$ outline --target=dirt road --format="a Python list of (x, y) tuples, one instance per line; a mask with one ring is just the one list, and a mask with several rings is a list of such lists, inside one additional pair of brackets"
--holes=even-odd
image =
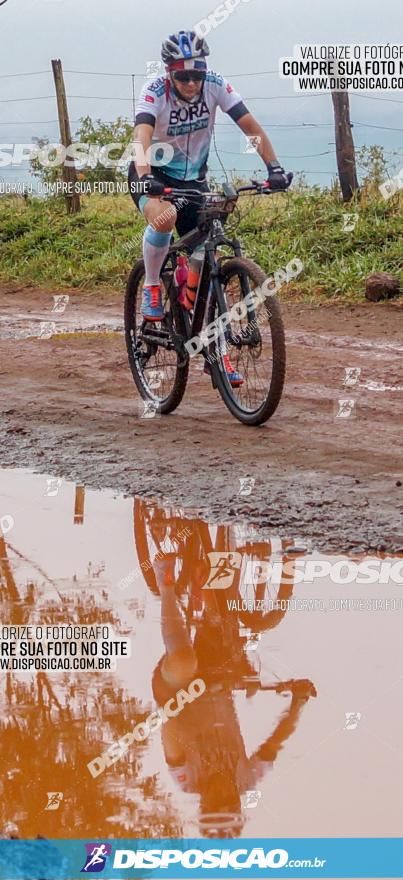
[[(222, 521), (247, 518), (268, 533), (311, 539), (315, 546), (330, 549), (383, 549), (403, 552), (402, 520), (403, 504), (402, 448), (401, 437), (403, 389), (402, 302), (352, 307), (284, 305), (288, 356), (287, 382), (283, 401), (273, 419), (261, 428), (246, 428), (233, 419), (201, 370), (200, 358), (192, 360), (190, 383), (183, 403), (174, 415), (152, 419), (140, 418), (141, 409), (128, 366), (122, 332), (122, 302), (115, 294), (71, 292), (65, 313), (52, 312), (54, 292), (10, 286), (0, 287), (0, 377), (2, 393), (1, 465), (24, 467), (74, 480), (93, 488), (111, 487), (122, 492), (164, 497)], [(40, 321), (55, 321), (58, 331), (71, 331), (46, 339), (37, 337)], [(240, 495), (240, 478), (249, 476), (256, 479), (251, 495)], [(355, 385), (344, 386), (347, 367), (362, 370)], [(355, 400), (349, 417), (338, 416), (341, 399)]]

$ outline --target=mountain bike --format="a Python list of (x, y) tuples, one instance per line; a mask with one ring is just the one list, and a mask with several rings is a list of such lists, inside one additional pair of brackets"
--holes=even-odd
[[(233, 526), (210, 526), (201, 520), (185, 519), (173, 509), (157, 507), (153, 502), (136, 499), (134, 505), (134, 533), (137, 555), (148, 587), (155, 596), (160, 597), (157, 560), (175, 556), (173, 589), (192, 643), (199, 648), (199, 663), (203, 659), (203, 674), (210, 682), (232, 690), (245, 690), (248, 698), (258, 691), (294, 692), (314, 696), (316, 692), (310, 681), (292, 679), (268, 684), (262, 682), (262, 671), (258, 648), (261, 633), (278, 625), (285, 615), (285, 611), (270, 611), (265, 614), (258, 611), (239, 611), (235, 614), (228, 604), (228, 598), (264, 598), (266, 590), (261, 584), (251, 585), (247, 593), (244, 588), (245, 563), (250, 559), (262, 561), (270, 559), (272, 551), (271, 542), (243, 542), (243, 536), (238, 537)], [(233, 582), (228, 589), (203, 589), (211, 571), (211, 555), (227, 560), (240, 554), (243, 558), (243, 563), (234, 574)], [(286, 585), (286, 598), (292, 594), (293, 583)], [(286, 555), (288, 542), (284, 539), (284, 554)], [(183, 532), (186, 524), (186, 536), (179, 538)], [(278, 596), (285, 591), (282, 585)]]
[[(168, 414), (177, 408), (184, 395), (188, 379), (192, 345), (185, 346), (192, 340), (200, 340), (200, 354), (208, 364), (213, 388), (217, 388), (226, 406), (237, 419), (248, 425), (261, 425), (273, 415), (281, 399), (284, 384), (286, 356), (284, 331), (279, 304), (275, 294), (259, 300), (249, 294), (265, 282), (267, 276), (256, 263), (244, 257), (239, 239), (225, 235), (223, 224), (233, 211), (241, 194), (263, 195), (272, 192), (263, 185), (253, 180), (250, 185), (234, 188), (230, 183), (223, 184), (221, 192), (201, 193), (197, 190), (182, 190), (166, 187), (162, 199), (175, 203), (175, 199), (196, 200), (198, 224), (195, 228), (172, 243), (161, 271), (161, 285), (165, 316), (158, 326), (144, 319), (140, 312), (144, 274), (144, 261), (138, 260), (127, 281), (124, 312), (125, 333), (129, 362), (136, 386), (146, 405), (157, 413)], [(174, 275), (179, 254), (188, 255), (201, 244), (204, 248), (204, 256), (194, 308), (190, 313), (179, 301)], [(225, 355), (230, 356), (234, 369), (242, 374), (243, 382), (238, 388), (231, 386), (225, 367)], [(230, 249), (231, 256), (216, 252), (222, 245)], [(210, 331), (207, 338), (203, 328), (206, 321)]]
[[(288, 600), (292, 597), (295, 585), (292, 570), (293, 561), (306, 553), (299, 551), (295, 553), (290, 539), (257, 540), (249, 538), (242, 528), (232, 524), (213, 526), (200, 519), (187, 518), (174, 508), (161, 506), (151, 501), (135, 498), (133, 510), (134, 538), (137, 558), (149, 590), (156, 596), (160, 596), (153, 560), (164, 559), (166, 554), (175, 556), (174, 589), (179, 602), (184, 604), (185, 616), (201, 614), (207, 596), (215, 601), (218, 611), (228, 613), (227, 600), (236, 599), (235, 611), (230, 610), (230, 616), (251, 633), (258, 634), (276, 627), (285, 617)], [(222, 589), (218, 578), (214, 584), (211, 577), (213, 569), (219, 573), (219, 567), (227, 567), (228, 580)], [(281, 562), (282, 569), (274, 578), (270, 576), (269, 564), (276, 560)], [(272, 600), (280, 600), (278, 608)]]

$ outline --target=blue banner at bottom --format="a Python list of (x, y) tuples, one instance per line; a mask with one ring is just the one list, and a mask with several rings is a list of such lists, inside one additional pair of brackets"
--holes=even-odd
[(253, 838), (232, 840), (222, 839), (194, 839), (48, 840), (0, 840), (0, 880), (74, 880), (88, 876), (100, 875), (103, 880), (138, 880), (146, 877), (171, 879), (212, 877), (233, 878), (368, 878), (403, 878), (403, 838)]

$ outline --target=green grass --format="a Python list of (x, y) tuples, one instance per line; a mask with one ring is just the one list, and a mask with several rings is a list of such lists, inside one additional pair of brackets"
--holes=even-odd
[[(283, 291), (284, 298), (300, 298), (310, 301), (358, 302), (362, 300), (365, 276), (377, 271), (388, 271), (403, 279), (402, 218), (403, 192), (385, 202), (381, 197), (363, 195), (359, 203), (342, 204), (336, 192), (314, 189), (269, 197), (240, 199), (236, 213), (230, 219), (228, 226), (241, 240), (245, 254), (256, 260), (268, 274), (285, 265), (296, 256), (304, 262), (303, 274)], [(75, 288), (94, 290), (101, 288), (121, 292), (130, 268), (141, 253), (141, 237), (145, 223), (127, 196), (93, 195), (82, 198), (82, 212), (69, 218), (61, 198), (23, 200), (12, 196), (0, 198), (0, 280), (61, 290)], [(342, 232), (344, 214), (358, 212), (358, 222), (352, 232)]]

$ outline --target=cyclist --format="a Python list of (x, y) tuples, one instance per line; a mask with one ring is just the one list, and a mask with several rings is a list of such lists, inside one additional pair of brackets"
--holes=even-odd
[[(169, 249), (172, 231), (175, 225), (180, 237), (197, 226), (197, 203), (186, 203), (185, 197), (176, 205), (159, 200), (165, 186), (181, 189), (191, 188), (207, 192), (206, 172), (210, 143), (213, 134), (216, 111), (218, 107), (229, 115), (247, 137), (256, 139), (256, 150), (267, 167), (268, 175), (266, 182), (268, 189), (282, 191), (288, 188), (289, 182), (284, 170), (277, 160), (272, 146), (265, 132), (246, 107), (241, 97), (223, 76), (207, 68), (206, 58), (210, 51), (206, 41), (191, 30), (172, 34), (162, 45), (161, 57), (165, 65), (165, 74), (144, 86), (137, 106), (135, 140), (142, 148), (143, 157), (151, 147), (152, 165), (131, 162), (129, 169), (129, 185), (133, 200), (148, 222), (143, 239), (145, 278), (141, 313), (147, 321), (161, 321), (164, 315), (160, 282), (160, 271)], [(189, 273), (184, 305), (191, 310), (196, 295), (198, 277), (196, 269), (200, 259), (195, 251)], [(152, 144), (164, 144), (170, 148), (171, 158), (161, 167), (158, 147), (153, 153)], [(234, 371), (226, 354), (225, 363), (230, 383), (236, 386), (242, 383), (242, 377)]]
[(316, 697), (316, 690), (311, 681), (304, 679), (279, 682), (275, 689), (278, 694), (290, 695), (274, 729), (252, 754), (248, 756), (235, 704), (231, 680), (250, 676), (251, 668), (241, 646), (243, 640), (235, 631), (235, 623), (231, 624), (231, 613), (226, 618), (233, 635), (224, 632), (222, 618), (215, 619), (211, 601), (201, 621), (193, 643), (186, 626), (176, 597), (174, 571), (176, 554), (167, 552), (163, 560), (154, 559), (153, 566), (161, 598), (161, 628), (165, 652), (154, 670), (152, 683), (154, 699), (161, 708), (181, 689), (186, 689), (195, 678), (201, 678), (206, 683), (206, 690), (198, 699), (186, 705), (161, 727), (164, 756), (171, 775), (182, 790), (199, 796), (199, 824), (201, 835), (209, 837), (235, 837), (241, 834), (245, 818), (242, 808), (242, 796), (254, 791), (267, 772), (271, 771), (280, 752), (297, 727), (302, 710), (310, 698)]
[(234, 689), (237, 679), (248, 681), (253, 670), (244, 651), (245, 636), (240, 636), (237, 622), (228, 610), (224, 617), (214, 614), (215, 600), (211, 592), (206, 595), (206, 607), (193, 639), (184, 620), (175, 591), (175, 571), (176, 553), (165, 553), (163, 559), (154, 558), (153, 567), (161, 599), (161, 631), (165, 652), (154, 670), (152, 684), (154, 699), (161, 708), (182, 689), (186, 689), (195, 678), (201, 678), (206, 686), (205, 692), (196, 700), (186, 705), (160, 727), (164, 756), (171, 775), (183, 792), (199, 795), (199, 828), (203, 836), (236, 837), (241, 834), (245, 816), (242, 810), (242, 796), (254, 791), (267, 772), (271, 771), (280, 752), (297, 727), (302, 710), (310, 698), (316, 697), (316, 689), (309, 679), (293, 679), (278, 683), (275, 689), (278, 694), (289, 695), (275, 728), (250, 756), (247, 752), (234, 698)]

